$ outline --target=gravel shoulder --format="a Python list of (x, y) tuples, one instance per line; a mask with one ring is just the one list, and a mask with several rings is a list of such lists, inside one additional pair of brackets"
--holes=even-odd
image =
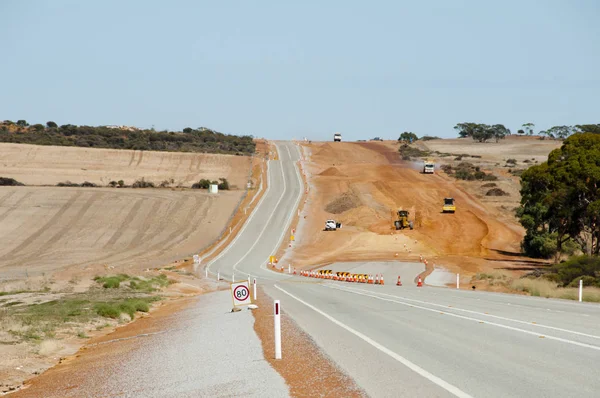
[(191, 299), (179, 308), (165, 308), (140, 321), (125, 327), (88, 345), (71, 360), (66, 361), (31, 381), (30, 387), (15, 393), (15, 397), (80, 397), (84, 391), (86, 396), (196, 397), (201, 396), (289, 397), (289, 390), (283, 378), (265, 361), (260, 341), (254, 330), (254, 318), (249, 310), (231, 313), (231, 297), (229, 291), (220, 291)]

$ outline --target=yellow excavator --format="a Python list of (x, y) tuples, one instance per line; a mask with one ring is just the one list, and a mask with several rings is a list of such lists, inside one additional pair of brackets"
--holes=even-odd
[(411, 230), (414, 228), (413, 221), (408, 220), (409, 212), (406, 210), (398, 210), (397, 213), (397, 220), (394, 221), (394, 225), (396, 230), (400, 230), (406, 228), (410, 228)]
[(444, 198), (444, 202), (442, 212), (445, 213), (455, 213), (456, 207), (454, 198)]

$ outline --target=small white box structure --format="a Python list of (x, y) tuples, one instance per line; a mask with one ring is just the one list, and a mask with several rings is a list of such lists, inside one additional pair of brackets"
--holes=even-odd
[(217, 194), (218, 192), (218, 185), (216, 184), (211, 184), (209, 187), (209, 193), (213, 194)]

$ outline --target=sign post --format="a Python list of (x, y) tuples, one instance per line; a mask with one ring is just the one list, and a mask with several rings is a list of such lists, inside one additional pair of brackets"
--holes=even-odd
[(248, 305), (252, 303), (250, 296), (250, 292), (247, 280), (242, 282), (237, 282), (231, 283), (231, 290), (234, 307), (239, 306)]
[(275, 348), (275, 359), (282, 359), (281, 344), (281, 337), (280, 314), (280, 300), (274, 300), (274, 326)]

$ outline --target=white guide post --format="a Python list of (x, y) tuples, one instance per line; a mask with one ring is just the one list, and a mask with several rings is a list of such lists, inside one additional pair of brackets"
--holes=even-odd
[(232, 282), (235, 282), (235, 273), (232, 273)]
[(280, 304), (280, 300), (274, 300), (274, 327), (275, 349), (275, 359), (282, 359), (281, 344), (281, 335), (280, 312), (281, 311)]
[(457, 272), (456, 279), (456, 288), (459, 289), (459, 284), (460, 278), (459, 280), (459, 275)]
[(256, 301), (257, 295), (257, 287), (256, 278), (254, 278), (253, 281), (253, 300)]
[(581, 279), (579, 282), (579, 302), (582, 302), (582, 296), (583, 284)]
[(220, 272), (218, 272), (217, 275), (217, 281), (221, 280), (220, 279)]

